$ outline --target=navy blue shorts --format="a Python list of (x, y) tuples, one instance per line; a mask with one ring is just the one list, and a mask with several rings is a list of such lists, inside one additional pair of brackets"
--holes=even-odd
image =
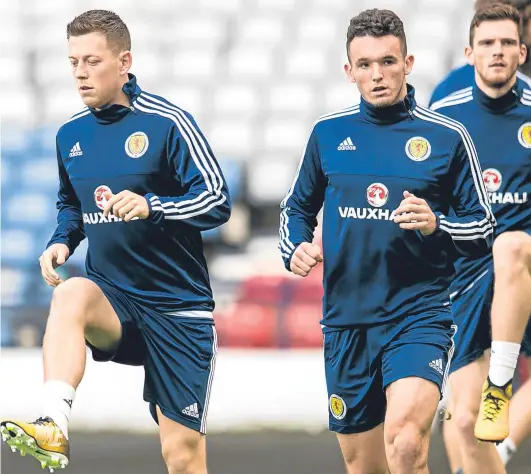
[(385, 388), (397, 380), (409, 377), (417, 377), (431, 381), (437, 385), (442, 393), (447, 377), (448, 364), (453, 352), (453, 335), (455, 331), (451, 312), (449, 308), (441, 308), (441, 311), (407, 317), (407, 318), (382, 325), (344, 329), (324, 333), (325, 372), (329, 401), (329, 429), (335, 432), (349, 434), (369, 431), (384, 422), (386, 409)]
[(451, 297), (451, 307), (457, 327), (457, 332), (455, 338), (455, 351), (450, 369), (450, 374), (468, 365), (481, 357), (486, 349), (490, 349), (491, 343), (491, 329), (490, 316), (493, 294), (494, 277), (492, 265), (483, 271), (466, 287), (456, 295)]
[(115, 288), (101, 282), (93, 280), (99, 287), (113, 307), (122, 325), (122, 338), (116, 350), (110, 353), (97, 349), (87, 342), (95, 361), (111, 361), (127, 365), (145, 366), (144, 400), (150, 403), (150, 412), (157, 423), (158, 421), (155, 406), (159, 406), (164, 416), (201, 433), (206, 434), (206, 420), (217, 350), (217, 338), (212, 319), (189, 318), (161, 313), (132, 300)]

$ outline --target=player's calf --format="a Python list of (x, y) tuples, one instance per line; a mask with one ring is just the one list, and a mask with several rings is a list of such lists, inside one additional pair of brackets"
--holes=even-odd
[(481, 385), (487, 369), (487, 361), (483, 357), (453, 372), (450, 376), (450, 380), (452, 387), (452, 404), (454, 408), (453, 419), (457, 426), (463, 471), (469, 474), (504, 474), (505, 470), (497, 452), (493, 445), (477, 442), (474, 433), (475, 422), (479, 411), (478, 398), (481, 392)]

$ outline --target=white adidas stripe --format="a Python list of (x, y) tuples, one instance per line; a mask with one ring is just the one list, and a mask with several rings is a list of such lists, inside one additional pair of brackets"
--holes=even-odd
[(207, 212), (214, 207), (219, 205), (226, 201), (226, 196), (222, 194), (223, 181), (217, 165), (211, 156), (201, 135), (181, 110), (173, 106), (174, 110), (154, 104), (142, 99), (143, 93), (134, 103), (135, 107), (142, 112), (160, 115), (173, 121), (187, 144), (192, 158), (196, 166), (200, 171), (208, 190), (193, 198), (182, 202), (168, 202), (162, 205), (158, 196), (151, 200), (153, 210), (164, 212), (165, 219), (180, 220), (196, 216)]
[(351, 137), (348, 137), (347, 139), (348, 145), (353, 146), (353, 141), (352, 143)]
[(455, 337), (457, 333), (458, 329), (457, 325), (454, 324), (450, 327), (455, 331), (451, 337), (451, 346), (448, 352), (448, 358), (445, 370), (444, 371), (443, 380), (441, 388), (441, 394), (445, 395), (444, 394), (448, 382), (449, 372), (451, 364), (455, 350)]
[(70, 117), (70, 119), (65, 122), (64, 123), (63, 125), (73, 121), (90, 114), (91, 113), (89, 109), (87, 108)]
[(295, 248), (290, 239), (288, 210), (291, 209), (287, 206), (287, 202), (293, 193), (299, 177), (300, 171), (302, 167), (307, 150), (309, 139), (317, 123), (349, 115), (353, 115), (359, 113), (359, 104), (344, 110), (324, 115), (318, 119), (312, 128), (309, 135), (292, 184), (287, 194), (281, 203), (280, 228), (279, 232), (280, 238), (279, 247), (283, 256), (288, 259)]
[[(455, 233), (455, 229), (466, 227), (475, 230), (480, 233), (479, 237), (485, 238), (493, 232), (493, 226), (496, 222), (488, 203), (487, 193), (483, 182), (481, 168), (475, 147), (472, 140), (465, 127), (460, 123), (435, 112), (433, 112), (418, 105), (413, 113), (417, 117), (430, 122), (438, 123), (456, 131), (460, 134), (466, 149), (471, 168), (476, 191), (481, 205), (485, 211), (486, 217), (480, 221), (476, 221), (465, 223), (455, 223), (447, 221), (443, 215), (441, 218), (441, 227), (445, 226), (444, 230), (450, 233), (453, 239), (459, 232)], [(457, 238), (454, 240), (469, 240), (464, 238)]]
[(203, 413), (201, 418), (201, 422), (200, 429), (201, 433), (206, 434), (207, 426), (207, 415), (210, 399), (211, 392), (215, 369), (216, 360), (218, 349), (217, 333), (214, 325), (210, 327), (212, 327), (213, 334), (212, 357), (210, 365), (210, 371), (205, 399), (205, 402), (203, 406)]
[(522, 73), (521, 71), (517, 70), (516, 74), (518, 78), (522, 80), (527, 83), (527, 85), (531, 87), (531, 78), (528, 76)]
[(473, 100), (473, 95), (471, 91), (459, 97), (450, 97), (450, 96), (446, 98), (436, 102), (431, 105), (430, 109), (434, 111), (439, 109), (445, 107), (453, 106), (469, 102)]
[(175, 106), (166, 103), (142, 91), (141, 97), (149, 100), (148, 101), (162, 106), (175, 112), (189, 128), (192, 132), (192, 137), (195, 137), (199, 143), (207, 159), (207, 165), (210, 164), (209, 172), (213, 172), (220, 184), (221, 182), (220, 190), (222, 186), (223, 181), (221, 173), (212, 155), (209, 151), (208, 147), (202, 135), (192, 123), (183, 110)]
[[(218, 187), (221, 180), (221, 176), (209, 166), (212, 164), (212, 159), (204, 142), (195, 128), (182, 111), (176, 107), (171, 107), (160, 101), (156, 104), (150, 97), (150, 101), (146, 100), (147, 96), (146, 97), (143, 92), (136, 102), (155, 111), (165, 112), (175, 118), (174, 122), (178, 125), (179, 130), (185, 139), (192, 155), (193, 149), (193, 156), (200, 158), (200, 168), (207, 184), (207, 189), (211, 192)], [(207, 171), (209, 175), (205, 175), (203, 171)]]

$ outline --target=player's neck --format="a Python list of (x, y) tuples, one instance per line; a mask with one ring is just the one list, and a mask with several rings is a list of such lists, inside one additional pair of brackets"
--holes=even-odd
[(487, 84), (483, 80), (476, 71), (476, 83), (478, 87), (484, 94), (493, 99), (496, 99), (504, 96), (513, 88), (516, 83), (517, 79), (516, 74), (505, 84), (500, 87), (494, 87)]

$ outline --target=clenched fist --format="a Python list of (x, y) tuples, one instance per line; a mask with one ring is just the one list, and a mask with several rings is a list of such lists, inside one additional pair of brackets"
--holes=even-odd
[(405, 190), (403, 194), (404, 198), (395, 212), (394, 222), (400, 225), (400, 228), (407, 230), (418, 230), (424, 235), (431, 235), (437, 228), (437, 220), (435, 215), (425, 200), (417, 197)]
[(61, 243), (57, 243), (52, 245), (43, 252), (39, 259), (42, 276), (46, 283), (54, 288), (63, 282), (55, 270), (59, 266), (63, 265), (69, 257), (69, 249), (67, 245)]
[(323, 259), (322, 252), (320, 247), (311, 243), (305, 242), (299, 245), (293, 254), (290, 263), (290, 268), (293, 273), (300, 276), (305, 277), (310, 273), (311, 269), (324, 260)]
[(149, 216), (149, 207), (145, 197), (134, 193), (125, 189), (117, 194), (113, 194), (107, 191), (104, 195), (107, 201), (105, 205), (103, 213), (105, 217), (110, 213), (117, 217), (122, 218), (124, 222), (129, 222), (135, 218), (140, 219), (147, 219)]

